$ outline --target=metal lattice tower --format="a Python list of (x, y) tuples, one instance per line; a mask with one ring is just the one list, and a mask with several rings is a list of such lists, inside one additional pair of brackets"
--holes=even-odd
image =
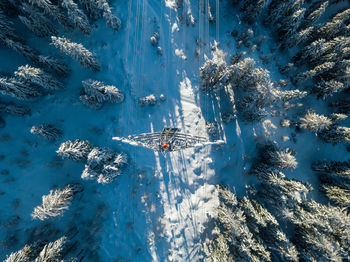
[(207, 138), (202, 137), (198, 136), (194, 136), (183, 133), (181, 133), (179, 128), (164, 127), (162, 131), (155, 132), (151, 133), (144, 133), (137, 135), (131, 135), (127, 137), (113, 137), (113, 140), (118, 140), (132, 145), (136, 145), (145, 147), (156, 151), (165, 152), (170, 152), (184, 149), (192, 147), (199, 145), (212, 144), (212, 142), (209, 142)]

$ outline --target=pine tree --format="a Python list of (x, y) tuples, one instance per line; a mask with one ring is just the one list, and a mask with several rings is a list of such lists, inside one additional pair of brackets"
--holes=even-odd
[(316, 161), (312, 163), (312, 169), (317, 172), (323, 174), (329, 174), (335, 176), (337, 176), (350, 179), (350, 160), (341, 162), (337, 161)]
[(78, 139), (73, 141), (69, 141), (62, 143), (57, 151), (58, 155), (64, 158), (76, 161), (82, 161), (86, 159), (87, 159), (88, 155), (92, 149), (92, 147), (88, 141), (86, 140), (78, 140)]
[(19, 38), (15, 33), (12, 27), (12, 24), (8, 22), (4, 15), (0, 11), (0, 43), (6, 47), (11, 49), (19, 53), (32, 62), (37, 65), (43, 67), (47, 68), (57, 73), (57, 74), (65, 76), (69, 74), (69, 69), (66, 64), (54, 58), (48, 56), (44, 56), (40, 54), (37, 50), (33, 49), (23, 43), (25, 42)]
[(245, 217), (246, 217), (247, 225), (251, 231), (256, 237), (261, 239), (267, 247), (271, 254), (271, 261), (299, 261), (297, 249), (282, 231), (280, 226), (275, 217), (265, 208), (259, 203), (255, 200), (252, 200), (247, 197), (243, 197), (239, 202), (240, 207), (244, 213)]
[(15, 32), (15, 31), (12, 26), (13, 26), (13, 23), (9, 21), (2, 11), (0, 11), (0, 42), (4, 45), (6, 39), (11, 39), (16, 40), (18, 41), (19, 39)]
[(350, 141), (350, 128), (341, 126), (332, 126), (331, 128), (325, 129), (317, 135), (321, 138), (320, 139), (328, 143), (336, 144), (339, 143), (349, 143)]
[(98, 8), (97, 3), (95, 0), (79, 0), (81, 4), (87, 12), (90, 18), (97, 19), (101, 17), (102, 15), (102, 11)]
[(44, 246), (44, 247), (37, 258), (36, 258), (34, 262), (59, 262), (63, 261), (62, 258), (64, 250), (66, 247), (68, 240), (67, 242), (67, 237), (64, 236), (54, 242), (50, 242)]
[(72, 1), (74, 0), (63, 0), (62, 2), (62, 6), (67, 9), (68, 14), (68, 18), (71, 20), (75, 27), (85, 34), (89, 35), (91, 31), (91, 27), (88, 20), (87, 16), (79, 9), (77, 4)]
[(111, 85), (107, 85), (104, 83), (96, 80), (88, 79), (89, 80), (82, 81), (82, 83), (84, 91), (89, 97), (98, 102), (101, 103), (105, 102), (120, 103), (124, 100), (124, 96), (122, 92), (118, 90), (115, 86)]
[(272, 150), (266, 152), (268, 156), (267, 159), (270, 165), (276, 168), (283, 169), (294, 169), (297, 167), (298, 163), (295, 157), (292, 152), (289, 148), (283, 150), (277, 149)]
[(82, 179), (96, 179), (98, 183), (107, 184), (112, 182), (117, 176), (121, 175), (121, 171), (123, 167), (127, 164), (128, 158), (126, 154), (122, 153), (117, 155), (109, 149), (95, 147), (89, 154), (87, 160), (87, 164), (82, 174)]
[(34, 63), (36, 64), (45, 68), (46, 68), (60, 76), (68, 76), (70, 72), (70, 70), (68, 66), (63, 62), (52, 57), (40, 55), (37, 57), (38, 61)]
[(40, 253), (44, 246), (44, 244), (39, 242), (37, 242), (35, 243), (30, 245), (26, 245), (20, 250), (12, 253), (3, 261), (6, 262), (33, 262), (35, 259)]
[(333, 186), (323, 185), (322, 188), (326, 195), (328, 199), (329, 199), (336, 204), (340, 206), (349, 208), (350, 206), (350, 190), (337, 186)]
[(328, 97), (332, 96), (336, 93), (340, 92), (340, 91), (344, 90), (345, 87), (344, 84), (338, 81), (334, 80), (327, 81), (323, 80), (319, 81), (314, 88), (314, 91), (317, 93), (317, 97), (320, 98), (325, 99)]
[(298, 27), (299, 27), (304, 16), (305, 10), (307, 9), (303, 8), (296, 11), (290, 15), (285, 17), (281, 18), (280, 23), (281, 24), (277, 31), (279, 36), (279, 39), (283, 42), (284, 42), (289, 38), (296, 34), (297, 32)]
[(101, 169), (103, 166), (105, 164), (113, 159), (114, 155), (113, 151), (109, 150), (111, 149), (95, 147), (90, 152), (87, 157), (87, 163), (91, 168), (96, 169)]
[(126, 165), (128, 161), (128, 157), (125, 153), (121, 153), (121, 154), (116, 155), (114, 159), (108, 163), (104, 164), (102, 171), (97, 180), (98, 183), (107, 184), (108, 184), (114, 181), (116, 177), (120, 176), (122, 174), (122, 170)]
[(112, 12), (112, 10), (106, 0), (96, 0), (97, 7), (101, 10), (103, 11), (103, 16), (106, 21), (107, 25), (113, 29), (114, 31), (118, 31), (119, 30), (121, 26), (121, 22), (119, 18), (115, 16)]
[(294, 210), (297, 205), (301, 203), (307, 199), (307, 195), (312, 189), (311, 185), (301, 182), (297, 180), (289, 179), (285, 178), (285, 176), (282, 172), (276, 173), (272, 172), (261, 184), (257, 195), (261, 200), (264, 204), (264, 206), (268, 206), (270, 209), (280, 213), (282, 209), (283, 210), (288, 211)]
[(241, 11), (243, 11), (243, 20), (248, 22), (250, 24), (254, 23), (256, 21), (264, 6), (265, 2), (264, 0), (250, 0), (248, 1), (244, 1), (244, 4), (242, 8), (241, 7)]
[(205, 262), (219, 262), (234, 261), (234, 257), (231, 253), (230, 255), (229, 246), (227, 243), (226, 238), (220, 230), (220, 228), (216, 226), (212, 231), (211, 234), (213, 235), (213, 239), (209, 240), (207, 239), (203, 246), (203, 250), (206, 256), (204, 259)]
[(319, 28), (316, 32), (314, 38), (319, 38), (317, 37), (321, 36), (327, 39), (331, 39), (336, 36), (343, 31), (346, 30), (346, 24), (345, 22), (349, 20), (350, 14), (350, 8), (345, 10), (341, 11), (334, 16), (330, 21), (323, 25), (319, 27)]
[(78, 184), (71, 184), (62, 189), (58, 189), (54, 191), (51, 189), (49, 194), (42, 197), (42, 204), (34, 208), (34, 210), (31, 215), (33, 219), (37, 219), (44, 220), (54, 217), (58, 216), (62, 216), (65, 211), (68, 210), (74, 195), (75, 194), (82, 191), (82, 185)]
[(18, 67), (18, 70), (14, 73), (16, 77), (17, 77), (22, 81), (26, 83), (34, 84), (46, 89), (52, 90), (56, 89), (60, 89), (64, 87), (63, 84), (55, 79), (50, 75), (39, 68), (35, 68), (28, 65), (24, 65), (26, 66), (22, 66)]
[(0, 100), (0, 112), (4, 112), (13, 115), (22, 116), (30, 114), (30, 108), (27, 107), (27, 106), (15, 104), (13, 103), (6, 103)]
[(36, 135), (42, 138), (46, 139), (50, 141), (55, 141), (61, 138), (63, 134), (63, 131), (60, 129), (51, 124), (43, 124), (39, 126), (33, 126), (30, 130), (31, 133)]
[(328, 205), (323, 205), (312, 200), (310, 202), (306, 202), (296, 206), (292, 213), (287, 214), (288, 220), (293, 224), (295, 235), (295, 242), (303, 251), (301, 255), (302, 260), (314, 261), (341, 261), (348, 256), (349, 252), (350, 234), (350, 218), (344, 208), (335, 207)]
[(43, 94), (37, 88), (28, 83), (24, 83), (14, 78), (0, 78), (0, 92), (1, 94), (11, 96), (21, 100), (29, 100), (40, 96)]
[(223, 87), (225, 79), (226, 79), (225, 75), (227, 74), (227, 65), (225, 60), (227, 55), (226, 53), (219, 49), (217, 49), (211, 54), (213, 55), (212, 59), (208, 59), (205, 55), (205, 60), (206, 60), (204, 64), (200, 69), (200, 74), (201, 86), (207, 90), (209, 91), (212, 90), (219, 90)]
[(68, 30), (71, 31), (72, 29), (72, 25), (68, 22), (66, 18), (61, 12), (61, 11), (58, 6), (53, 4), (50, 0), (28, 0), (30, 4), (35, 5), (44, 11), (44, 13), (49, 15), (56, 19), (58, 22)]
[(306, 11), (305, 14), (305, 18), (300, 27), (302, 28), (306, 28), (310, 26), (318, 20), (322, 15), (325, 11), (328, 5), (329, 1), (327, 0), (323, 0), (321, 1), (317, 1), (313, 3), (312, 4)]
[(334, 68), (335, 64), (334, 62), (325, 62), (325, 63), (318, 65), (312, 69), (303, 73), (299, 74), (296, 76), (296, 80), (299, 82), (307, 80), (307, 79), (316, 77)]
[(95, 109), (97, 110), (102, 108), (103, 104), (103, 103), (96, 100), (97, 99), (88, 95), (84, 94), (79, 97), (80, 101), (85, 105), (90, 108)]
[(37, 36), (42, 37), (47, 37), (53, 35), (57, 35), (57, 31), (53, 24), (50, 21), (50, 20), (45, 17), (45, 15), (41, 13), (38, 9), (33, 6), (26, 3), (22, 3), (21, 10), (26, 13), (26, 16), (21, 16), (20, 14), (19, 18), (23, 24), (24, 24), (28, 27), (27, 28), (34, 32)]
[[(246, 218), (243, 211), (239, 208), (238, 203), (231, 198), (229, 203), (226, 204), (224, 200), (220, 202), (218, 209), (218, 213), (217, 220), (219, 227), (223, 230), (223, 234), (225, 237), (228, 245), (233, 257), (238, 261), (271, 261), (270, 253), (265, 247), (261, 241), (255, 238), (253, 234), (248, 227), (247, 224)], [(219, 187), (219, 195), (221, 196), (223, 191), (228, 190)], [(231, 194), (223, 193), (227, 196)]]
[(298, 45), (299, 44), (304, 42), (309, 38), (313, 31), (314, 30), (313, 27), (307, 27), (307, 28), (300, 31), (295, 31), (288, 37), (287, 38), (285, 37), (281, 47), (284, 48), (291, 48)]
[(312, 111), (308, 111), (304, 117), (300, 119), (301, 121), (300, 127), (301, 127), (315, 133), (319, 133), (324, 130), (330, 128), (333, 123), (331, 119), (323, 115), (316, 114), (316, 113)]
[(82, 66), (91, 68), (94, 71), (100, 71), (100, 66), (98, 62), (95, 57), (95, 55), (88, 50), (81, 44), (80, 44), (73, 42), (66, 38), (62, 37), (59, 37), (51, 36), (52, 44), (62, 52), (71, 57), (79, 62)]

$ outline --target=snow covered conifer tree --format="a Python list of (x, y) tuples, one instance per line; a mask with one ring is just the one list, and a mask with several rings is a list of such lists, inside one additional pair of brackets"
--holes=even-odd
[(61, 12), (58, 6), (53, 4), (50, 0), (28, 0), (30, 4), (35, 5), (37, 6), (43, 10), (45, 14), (49, 14), (50, 15), (54, 18), (63, 26), (68, 30), (70, 31), (72, 29), (72, 25), (68, 22), (66, 18)]
[(4, 95), (8, 95), (16, 98), (22, 100), (28, 100), (37, 97), (41, 96), (42, 94), (39, 89), (32, 86), (32, 85), (28, 83), (24, 83), (14, 78), (0, 78), (0, 93)]
[(102, 11), (98, 8), (97, 3), (97, 1), (93, 0), (79, 0), (79, 1), (84, 8), (87, 12), (90, 18), (97, 19), (101, 17), (102, 15)]
[(296, 34), (297, 30), (300, 25), (304, 15), (306, 9), (302, 8), (287, 16), (280, 19), (281, 26), (278, 29), (278, 31), (279, 37), (282, 42), (284, 42), (290, 37)]
[(22, 116), (30, 114), (30, 108), (26, 107), (28, 106), (13, 104), (15, 103), (6, 103), (0, 100), (0, 112), (4, 112), (13, 115)]
[(300, 27), (302, 28), (306, 28), (310, 26), (320, 18), (325, 11), (328, 5), (329, 1), (328, 0), (324, 0), (322, 1), (317, 1), (312, 4), (306, 11), (305, 14), (305, 18)]
[(121, 175), (122, 169), (127, 164), (128, 160), (128, 156), (124, 153), (120, 153), (111, 161), (105, 164), (104, 165), (102, 171), (97, 180), (98, 183), (107, 184), (113, 182), (115, 178)]
[(46, 18), (44, 14), (39, 11), (38, 9), (33, 6), (26, 3), (22, 3), (21, 10), (27, 14), (27, 16), (23, 16), (19, 15), (19, 18), (22, 22), (24, 24), (39, 37), (47, 37), (52, 35), (56, 35), (58, 33), (56, 29), (49, 19)]
[(323, 185), (322, 187), (322, 191), (325, 191), (325, 195), (333, 202), (338, 205), (344, 207), (350, 207), (350, 190), (348, 189), (337, 186), (327, 185)]
[(212, 59), (205, 58), (206, 61), (202, 67), (200, 67), (200, 74), (201, 84), (205, 89), (210, 90), (218, 90), (222, 88), (223, 86), (222, 80), (225, 80), (226, 71), (227, 65), (225, 60), (227, 55), (226, 53), (219, 49), (217, 49), (211, 54), (213, 55)]
[(341, 162), (337, 161), (316, 161), (312, 163), (311, 168), (315, 171), (322, 174), (328, 174), (345, 178), (349, 178), (350, 180), (350, 160)]
[(124, 96), (122, 92), (118, 90), (115, 86), (111, 85), (107, 85), (102, 82), (96, 80), (88, 79), (89, 80), (82, 81), (82, 83), (84, 91), (87, 95), (100, 103), (107, 102), (120, 103), (124, 100)]
[(65, 211), (69, 209), (68, 205), (69, 206), (74, 195), (75, 194), (82, 191), (82, 184), (71, 184), (62, 189), (58, 189), (54, 191), (51, 189), (49, 194), (42, 197), (42, 204), (34, 208), (34, 210), (31, 215), (33, 219), (47, 220), (46, 219), (58, 216), (62, 216)]
[(34, 126), (30, 129), (30, 133), (35, 134), (40, 137), (46, 139), (50, 141), (55, 141), (61, 138), (63, 134), (63, 131), (60, 129), (51, 124), (43, 124), (39, 126)]
[(320, 138), (321, 139), (326, 142), (329, 143), (335, 144), (340, 143), (349, 143), (350, 141), (350, 128), (341, 126), (332, 126), (331, 128), (325, 129), (323, 130), (318, 134)]
[(79, 97), (79, 98), (81, 102), (85, 105), (90, 108), (95, 109), (97, 110), (102, 108), (103, 104), (103, 103), (96, 100), (96, 98), (90, 96), (85, 94), (84, 94)]
[(39, 61), (35, 63), (38, 65), (47, 68), (56, 73), (57, 75), (62, 76), (68, 76), (70, 72), (70, 70), (68, 66), (62, 61), (56, 59), (52, 57), (48, 56), (39, 55), (37, 58), (38, 60)]
[(318, 133), (330, 127), (333, 123), (331, 119), (323, 115), (316, 114), (316, 113), (312, 111), (308, 111), (304, 117), (300, 119), (301, 121), (300, 127), (301, 127), (315, 133)]
[(33, 84), (35, 84), (44, 88), (53, 90), (54, 89), (60, 89), (64, 87), (62, 83), (56, 80), (50, 75), (39, 68), (35, 68), (28, 65), (24, 65), (26, 66), (22, 66), (18, 67), (18, 70), (14, 73), (21, 81)]
[(100, 66), (98, 62), (95, 57), (95, 55), (88, 50), (81, 44), (80, 44), (73, 42), (66, 38), (62, 37), (59, 37), (51, 36), (52, 44), (62, 52), (71, 57), (79, 62), (82, 66), (91, 68), (94, 71), (100, 71)]
[(324, 99), (328, 97), (345, 89), (345, 87), (343, 83), (335, 80), (325, 81), (326, 80), (322, 80), (316, 84), (315, 88), (314, 88), (317, 93), (318, 98), (320, 98)]
[(40, 253), (44, 245), (45, 244), (39, 243), (41, 242), (37, 242), (35, 243), (30, 245), (26, 245), (21, 249), (17, 251), (10, 254), (4, 261), (5, 262), (31, 262), (35, 260), (35, 259)]
[(44, 246), (44, 247), (37, 258), (36, 258), (34, 262), (58, 262), (63, 261), (62, 258), (63, 252), (66, 247), (67, 242), (67, 237), (64, 236), (53, 242), (50, 242)]
[(326, 62), (322, 64), (316, 66), (312, 69), (303, 73), (297, 75), (296, 78), (297, 81), (304, 81), (307, 79), (316, 77), (334, 68), (335, 64), (334, 62)]
[(277, 168), (284, 169), (294, 169), (297, 167), (298, 163), (295, 157), (292, 152), (288, 147), (287, 149), (283, 150), (279, 150), (277, 149), (270, 151), (267, 152), (268, 158), (269, 163), (273, 166)]
[(63, 0), (62, 2), (62, 6), (67, 9), (68, 15), (68, 17), (79, 30), (85, 34), (89, 35), (91, 31), (91, 27), (88, 20), (87, 16), (79, 9), (77, 4), (72, 0)]
[(219, 196), (221, 197), (222, 193), (224, 193), (225, 197), (229, 196), (230, 202), (226, 203), (223, 198), (218, 208), (218, 212), (217, 221), (219, 225), (219, 228), (223, 230), (223, 234), (226, 238), (226, 242), (229, 246), (229, 249), (232, 253), (232, 257), (242, 259), (240, 260), (257, 261), (271, 261), (271, 255), (263, 243), (258, 239), (256, 237), (247, 225), (246, 217), (244, 213), (240, 208), (234, 198), (230, 197), (231, 193), (225, 193), (226, 189), (219, 187)]
[(82, 161), (86, 159), (87, 159), (88, 155), (92, 149), (92, 147), (88, 141), (86, 140), (78, 140), (78, 139), (73, 141), (69, 141), (62, 143), (57, 151), (58, 155), (71, 160), (78, 161)]
[(109, 149), (96, 147), (96, 148), (92, 149), (87, 158), (87, 163), (81, 177), (84, 179), (96, 179), (98, 183), (107, 184), (112, 182), (116, 177), (121, 175), (122, 168), (126, 165), (128, 160), (128, 156), (124, 153), (116, 154)]
[(115, 16), (112, 12), (112, 10), (106, 0), (96, 0), (97, 6), (99, 9), (103, 11), (103, 17), (105, 18), (107, 25), (113, 29), (114, 31), (118, 31), (119, 30), (121, 26), (121, 22), (119, 18)]
[(92, 168), (102, 168), (103, 165), (108, 162), (112, 160), (114, 156), (114, 152), (109, 149), (105, 148), (94, 147), (90, 152), (87, 157), (87, 164)]
[(245, 196), (239, 201), (239, 205), (245, 216), (246, 216), (247, 226), (256, 237), (257, 238), (262, 240), (267, 248), (271, 253), (271, 261), (299, 261), (299, 254), (296, 248), (293, 244), (282, 231), (280, 226), (278, 222), (274, 216), (256, 200), (252, 200)]
[(329, 22), (328, 22), (320, 27), (319, 28), (316, 33), (314, 37), (314, 38), (318, 38), (321, 36), (327, 39), (331, 39), (343, 31), (346, 30), (346, 22), (349, 18), (350, 14), (350, 8), (337, 13)]
[(265, 2), (264, 0), (250, 0), (248, 1), (244, 1), (243, 7), (241, 9), (243, 12), (243, 20), (247, 21), (250, 24), (254, 23), (256, 21), (264, 6)]
[(302, 203), (301, 205), (297, 205), (293, 212), (287, 215), (288, 220), (293, 224), (296, 239), (299, 240), (295, 243), (298, 245), (301, 252), (301, 256), (310, 259), (310, 261), (320, 261), (324, 260), (331, 261), (341, 261), (348, 256), (349, 252), (350, 232), (350, 216), (344, 208), (321, 204), (311, 200), (312, 201)]
[(289, 210), (293, 210), (299, 204), (306, 200), (308, 192), (312, 190), (311, 185), (292, 179), (287, 179), (283, 173), (274, 173), (272, 172), (262, 183), (259, 189), (258, 194), (263, 203), (265, 203), (275, 211), (280, 212), (284, 209)]

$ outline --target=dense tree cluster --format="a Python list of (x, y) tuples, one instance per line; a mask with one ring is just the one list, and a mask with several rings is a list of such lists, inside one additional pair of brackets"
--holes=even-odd
[(34, 244), (29, 245), (25, 245), (21, 250), (12, 253), (8, 256), (4, 262), (47, 262), (72, 261), (76, 261), (72, 258), (68, 260), (63, 260), (66, 254), (66, 252), (70, 245), (68, 238), (64, 236), (55, 241), (45, 244), (41, 242), (37, 242)]
[(228, 189), (219, 186), (218, 189), (220, 197), (220, 205), (218, 209), (218, 215), (215, 221), (216, 225), (213, 231), (213, 238), (205, 243), (204, 248), (207, 257), (205, 261), (299, 261), (299, 255), (297, 249), (294, 245), (283, 232), (281, 227), (275, 217), (263, 206), (256, 200), (245, 197), (239, 199)]
[(106, 148), (92, 147), (88, 141), (78, 140), (73, 141), (69, 141), (62, 143), (57, 152), (61, 157), (76, 161), (85, 161), (86, 163), (85, 168), (81, 176), (84, 179), (96, 179), (98, 183), (107, 184), (113, 182), (116, 178), (122, 174), (122, 171), (128, 163), (128, 156), (124, 153), (116, 153)]
[(342, 126), (339, 126), (339, 122), (347, 118), (347, 116), (342, 114), (333, 114), (332, 119), (327, 117), (323, 115), (320, 115), (312, 111), (308, 111), (304, 117), (300, 118), (301, 121), (300, 126), (301, 127), (315, 133), (319, 138), (325, 142), (335, 144), (339, 143), (350, 142), (350, 128)]
[(200, 76), (202, 88), (207, 91), (213, 91), (217, 93), (222, 89), (235, 91), (236, 95), (237, 107), (239, 113), (244, 120), (251, 121), (259, 121), (268, 115), (267, 107), (271, 106), (273, 102), (280, 101), (287, 101), (295, 99), (299, 99), (305, 97), (307, 93), (298, 89), (292, 90), (282, 90), (271, 82), (269, 71), (260, 67), (256, 68), (255, 66), (256, 62), (251, 58), (246, 58), (242, 60), (238, 59), (234, 60), (232, 65), (227, 65), (226, 60), (227, 55), (222, 50), (215, 48), (212, 54), (213, 56), (211, 60), (207, 58), (204, 64), (200, 69)]
[(350, 160), (341, 162), (337, 161), (327, 161), (316, 161), (312, 163), (312, 169), (318, 174), (321, 183), (320, 190), (324, 192), (327, 197), (334, 203), (340, 206), (344, 207), (350, 208)]

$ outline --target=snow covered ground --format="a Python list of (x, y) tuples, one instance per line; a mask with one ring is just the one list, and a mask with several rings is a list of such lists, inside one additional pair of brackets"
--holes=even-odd
[[(321, 159), (347, 160), (347, 154), (344, 145), (319, 144), (314, 134), (299, 135), (295, 144), (291, 140), (283, 142), (282, 136), (292, 137), (292, 129), (281, 129), (279, 116), (270, 119), (278, 129), (271, 129), (271, 135), (266, 134), (262, 124), (249, 124), (235, 120), (227, 125), (223, 123), (221, 113), (229, 108), (226, 102), (199, 90), (199, 68), (204, 62), (205, 56), (211, 57), (211, 47), (215, 40), (226, 53), (234, 54), (236, 49), (234, 39), (230, 34), (233, 29), (240, 30), (241, 26), (234, 15), (232, 6), (226, 1), (210, 1), (216, 23), (209, 23), (208, 0), (184, 0), (182, 8), (178, 9), (174, 0), (131, 0), (113, 2), (113, 11), (121, 18), (123, 26), (118, 33), (105, 26), (104, 21), (97, 21), (90, 37), (85, 37), (78, 33), (65, 33), (66, 37), (81, 43), (96, 54), (102, 66), (101, 72), (95, 73), (81, 67), (77, 62), (67, 59), (73, 72), (66, 82), (66, 88), (31, 103), (32, 114), (23, 118), (4, 116), (6, 127), (0, 130), (0, 209), (1, 237), (0, 260), (29, 242), (46, 237), (54, 240), (72, 228), (81, 230), (79, 235), (82, 246), (93, 251), (86, 255), (87, 261), (200, 261), (203, 257), (202, 245), (204, 232), (210, 217), (215, 217), (219, 200), (215, 185), (220, 183), (230, 187), (240, 196), (244, 194), (245, 185), (255, 183), (256, 178), (246, 175), (249, 161), (255, 156), (256, 142), (269, 136), (283, 147), (290, 147), (297, 151), (296, 159), (301, 163), (294, 172), (286, 172), (288, 177), (310, 182), (317, 185), (317, 181), (310, 169), (310, 162)], [(82, 181), (80, 177), (84, 164), (58, 159), (55, 152), (62, 141), (87, 138), (93, 145), (126, 152), (130, 157), (130, 163), (124, 174), (111, 184), (101, 186), (93, 181)], [(162, 130), (166, 126), (179, 128), (186, 133), (226, 141), (223, 146), (211, 146), (188, 149), (163, 155), (144, 148), (134, 147), (111, 139), (115, 136), (121, 137), (129, 135)], [(73, 182), (81, 182), (85, 189), (79, 198), (73, 201), (71, 208), (62, 218), (56, 218), (46, 223), (31, 220), (30, 214), (35, 206), (40, 205), (41, 197), (53, 189)], [(79, 100), (81, 81), (89, 78), (93, 78), (116, 86), (125, 93), (125, 101), (120, 104), (107, 104), (100, 110), (88, 109)], [(29, 133), (30, 127), (44, 122), (55, 123), (64, 130), (64, 137), (56, 143), (45, 142)], [(0, 46), (1, 68), (2, 72), (14, 72), (18, 66), (28, 63), (24, 58)], [(24, 36), (31, 46), (37, 46), (44, 53), (48, 54), (56, 50), (45, 41), (28, 34)], [(153, 94), (158, 98), (157, 105), (150, 107), (137, 105), (138, 98)], [(217, 136), (212, 138), (205, 127), (207, 122), (217, 122)], [(163, 55), (158, 54), (157, 47), (152, 46), (150, 38), (155, 32), (159, 33), (159, 46)], [(281, 76), (274, 61), (269, 67), (273, 80), (279, 80)], [(262, 45), (262, 52), (267, 56), (271, 38)], [(259, 51), (248, 55), (259, 61)], [(256, 28), (260, 35), (265, 35), (264, 29)], [(166, 98), (165, 102), (158, 99), (162, 93)], [(316, 102), (311, 99), (304, 101), (310, 104)]]

